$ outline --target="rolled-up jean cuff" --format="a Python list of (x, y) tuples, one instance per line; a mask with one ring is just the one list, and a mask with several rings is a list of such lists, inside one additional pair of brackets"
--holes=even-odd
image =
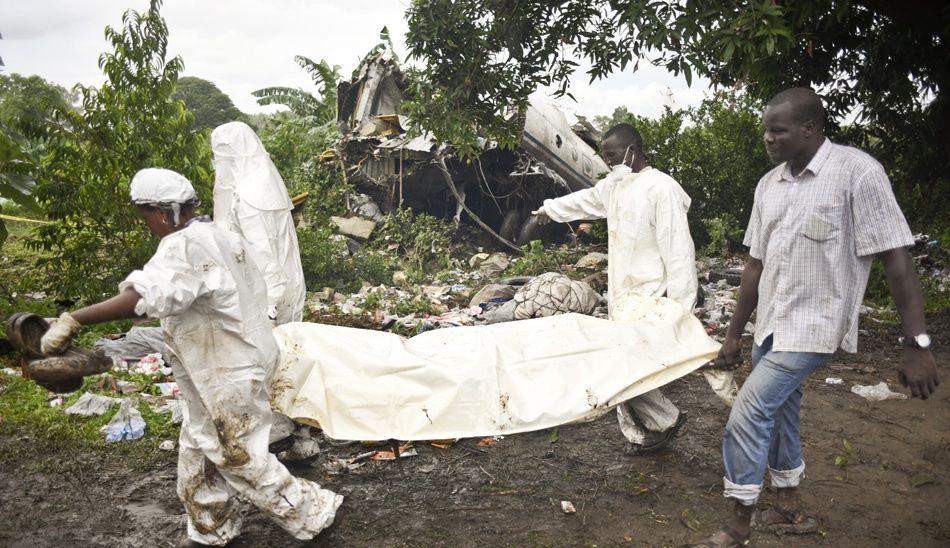
[(762, 488), (762, 484), (750, 484), (742, 485), (733, 483), (725, 477), (723, 477), (724, 487), (724, 496), (736, 500), (742, 504), (748, 506), (755, 504), (761, 492)]
[(804, 460), (798, 467), (790, 470), (775, 470), (771, 468), (768, 469), (770, 475), (772, 487), (779, 488), (792, 488), (798, 486), (804, 474), (805, 466)]

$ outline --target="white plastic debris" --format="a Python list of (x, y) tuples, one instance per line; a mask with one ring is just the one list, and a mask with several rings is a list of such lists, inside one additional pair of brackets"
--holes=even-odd
[(166, 382), (164, 383), (155, 383), (155, 386), (158, 387), (163, 397), (173, 397), (177, 398), (182, 396), (176, 382)]
[(66, 414), (85, 416), (98, 416), (102, 415), (115, 405), (120, 404), (120, 399), (94, 394), (87, 392), (82, 395), (74, 404), (65, 410)]
[(279, 454), (278, 459), (291, 461), (302, 460), (312, 457), (320, 453), (320, 448), (317, 440), (311, 436), (310, 426), (299, 426), (293, 431), (294, 442), (291, 448)]
[(130, 368), (130, 371), (152, 376), (161, 375), (166, 376), (172, 374), (172, 369), (166, 366), (161, 353), (151, 353), (141, 358), (135, 365)]
[(0, 372), (7, 375), (19, 377), (23, 375), (22, 374), (21, 370), (13, 368), (2, 368), (4, 369), (0, 369)]
[(852, 386), (851, 391), (856, 394), (870, 401), (881, 401), (895, 399), (908, 399), (906, 394), (891, 391), (886, 382), (883, 381), (876, 385), (856, 385)]
[(158, 449), (165, 451), (170, 451), (174, 450), (176, 445), (173, 440), (164, 440), (159, 444)]
[(566, 514), (576, 514), (576, 509), (571, 501), (565, 500), (560, 502), (562, 511)]
[(825, 383), (829, 385), (840, 385), (844, 383), (843, 379), (835, 377), (828, 377), (825, 379)]
[(119, 409), (112, 418), (109, 423), (103, 426), (100, 431), (106, 434), (106, 442), (114, 442), (124, 440), (135, 440), (144, 436), (146, 424), (141, 414), (137, 408), (138, 398), (129, 398), (123, 400)]
[(179, 399), (173, 399), (162, 402), (162, 405), (153, 405), (152, 408), (153, 412), (160, 414), (171, 413), (171, 420), (173, 424), (180, 424), (183, 418), (183, 414), (182, 410), (183, 400)]

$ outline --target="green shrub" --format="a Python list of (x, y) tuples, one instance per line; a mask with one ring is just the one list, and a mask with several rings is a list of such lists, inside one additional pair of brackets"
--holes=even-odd
[(534, 276), (549, 272), (556, 272), (565, 273), (562, 265), (573, 262), (574, 252), (566, 245), (547, 247), (543, 246), (540, 240), (532, 240), (529, 244), (522, 246), (523, 256), (517, 258), (505, 272), (505, 276)]
[(364, 282), (376, 285), (389, 282), (394, 268), (389, 257), (383, 253), (373, 249), (363, 248), (353, 255), (349, 254), (345, 240), (335, 235), (330, 227), (311, 227), (298, 229), (298, 239), (303, 270), (307, 287), (313, 290), (324, 287), (330, 287), (340, 292), (353, 292), (359, 289)]
[(727, 213), (724, 213), (703, 222), (710, 242), (702, 249), (702, 254), (706, 256), (728, 256), (730, 253), (730, 242), (741, 244), (743, 239), (744, 227), (740, 226), (738, 222), (734, 216)]
[(380, 245), (392, 243), (398, 243), (404, 269), (414, 282), (426, 278), (440, 271), (450, 267), (453, 248), (452, 238), (455, 232), (455, 226), (449, 221), (438, 219), (426, 214), (415, 214), (409, 209), (397, 209), (388, 215), (383, 221), (380, 234), (376, 239)]

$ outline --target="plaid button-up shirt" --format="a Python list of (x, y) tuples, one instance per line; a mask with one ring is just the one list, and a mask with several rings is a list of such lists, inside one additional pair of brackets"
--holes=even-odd
[(744, 242), (750, 249), (750, 256), (762, 260), (763, 270), (759, 284), (755, 331), (755, 342), (761, 345), (769, 335), (773, 335), (773, 351), (833, 353), (839, 347), (848, 352), (856, 352), (859, 310), (866, 287), (873, 255), (891, 249), (914, 245), (913, 237), (895, 198), (883, 167), (869, 155), (857, 149), (835, 144), (826, 139), (804, 170), (796, 176), (785, 162), (762, 177), (756, 189), (753, 209)]

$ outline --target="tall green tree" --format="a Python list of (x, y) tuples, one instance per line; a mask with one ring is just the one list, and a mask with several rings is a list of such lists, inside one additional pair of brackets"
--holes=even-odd
[[(799, 0), (791, 3), (774, 0), (584, 0), (415, 0), (408, 11), (410, 56), (422, 62), (413, 78), (413, 100), (407, 108), (418, 123), (468, 152), (477, 150), (478, 137), (484, 134), (513, 147), (520, 127), (516, 117), (505, 118), (507, 107), (525, 108), (529, 94), (541, 86), (554, 86), (565, 95), (581, 59), (590, 64), (587, 74), (592, 81), (617, 70), (636, 70), (642, 61), (663, 67), (690, 80), (697, 74), (708, 78), (716, 85), (742, 87), (756, 98), (767, 99), (786, 86), (813, 86), (824, 97), (833, 122), (856, 110), (863, 130), (853, 137), (866, 145), (879, 144), (878, 152), (908, 166), (892, 173), (905, 198), (946, 190), (950, 159), (950, 62), (950, 3), (913, 0), (899, 3), (880, 0)], [(931, 175), (911, 172), (910, 158), (931, 168)]]
[[(52, 112), (56, 110), (66, 110), (70, 108), (68, 92), (60, 86), (49, 82), (38, 76), (25, 77), (15, 73), (10, 75), (0, 74), (0, 197), (9, 200), (26, 209), (35, 209), (35, 203), (31, 195), (35, 182), (35, 173), (47, 139), (47, 130)], [(6, 231), (4, 223), (0, 218), (0, 245), (6, 239)]]
[(337, 105), (337, 87), (341, 79), (340, 67), (336, 65), (331, 66), (324, 60), (314, 61), (304, 56), (299, 55), (294, 57), (296, 63), (308, 73), (317, 89), (317, 95), (298, 88), (282, 87), (269, 87), (252, 92), (260, 105), (280, 104), (289, 108), (291, 112), (300, 117), (311, 117), (318, 123), (335, 122)]
[(205, 199), (210, 195), (210, 150), (203, 135), (191, 129), (194, 119), (182, 101), (171, 98), (183, 63), (180, 57), (167, 58), (167, 27), (159, 12), (161, 1), (153, 0), (145, 13), (125, 11), (120, 28), (106, 27), (105, 36), (113, 49), (100, 55), (99, 64), (107, 79), (101, 88), (80, 87), (82, 111), (58, 110), (54, 112), (55, 123), (49, 128), (49, 144), (38, 174), (35, 195), (53, 224), (42, 227), (30, 245), (52, 251), (53, 258), (44, 265), (55, 272), (60, 285), (54, 289), (62, 296), (95, 299), (114, 291), (117, 283), (130, 271), (143, 265), (156, 244), (129, 204), (129, 182), (136, 171), (149, 166), (178, 170), (191, 180)]
[(213, 82), (197, 77), (185, 76), (178, 79), (175, 92), (172, 98), (182, 100), (186, 106), (194, 115), (194, 121), (193, 128), (199, 130), (216, 127), (221, 124), (233, 121), (242, 121), (247, 122), (247, 117), (233, 103), (229, 96), (221, 91)]

